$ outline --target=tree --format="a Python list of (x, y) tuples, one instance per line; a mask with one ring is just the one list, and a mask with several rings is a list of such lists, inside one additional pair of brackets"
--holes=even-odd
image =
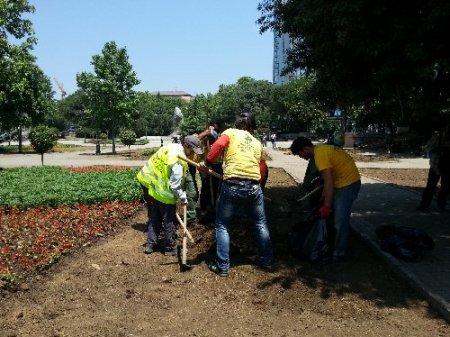
[(450, 28), (450, 3), (442, 0), (410, 1), (378, 1), (360, 0), (356, 1), (340, 0), (331, 2), (323, 0), (264, 0), (258, 7), (261, 12), (259, 22), (261, 32), (271, 29), (276, 32), (288, 33), (292, 41), (288, 59), (289, 66), (286, 71), (301, 69), (306, 76), (315, 76), (314, 88), (317, 97), (329, 106), (340, 107), (345, 110), (354, 107), (360, 108), (365, 113), (371, 113), (375, 110), (382, 111), (388, 121), (399, 124), (408, 121), (420, 120), (425, 121), (434, 116), (446, 114), (450, 105), (450, 47), (446, 40), (446, 33)]
[(128, 60), (127, 52), (125, 48), (118, 48), (115, 42), (113, 41), (105, 44), (101, 55), (94, 55), (91, 63), (94, 68), (94, 73), (81, 72), (77, 74), (77, 83), (80, 88), (87, 99), (87, 103), (89, 108), (97, 122), (98, 128), (102, 123), (108, 127), (112, 140), (112, 153), (116, 154), (115, 145), (115, 139), (118, 129), (122, 126), (127, 126), (132, 122), (135, 112), (136, 99), (133, 87), (140, 83)]
[(26, 13), (34, 13), (35, 8), (25, 0), (10, 1), (6, 0), (0, 0), (0, 125), (2, 129), (7, 130), (17, 127), (19, 128), (19, 152), (22, 152), (22, 142), (21, 131), (23, 126), (35, 125), (41, 121), (45, 112), (49, 111), (52, 107), (52, 98), (51, 83), (35, 63), (35, 58), (29, 53), (36, 41), (31, 21), (21, 16)]
[[(27, 13), (34, 13), (35, 9), (34, 6), (30, 5), (27, 0), (17, 0), (13, 1), (7, 0), (0, 0), (0, 58), (9, 57), (11, 48), (18, 45), (17, 41), (21, 42), (22, 47), (26, 49), (30, 48), (35, 44), (36, 40), (34, 36), (34, 32), (31, 21), (22, 17), (22, 14)], [(8, 41), (8, 37), (11, 37), (17, 40), (13, 45)]]
[(271, 122), (271, 117), (270, 108), (272, 100), (273, 88), (274, 87), (270, 82), (262, 80), (256, 80), (250, 77), (241, 77), (235, 84), (227, 85), (221, 85), (216, 95), (217, 105), (220, 109), (219, 111), (224, 123), (229, 125), (233, 125), (237, 115), (242, 112), (252, 112), (255, 116), (259, 125), (262, 127), (268, 127)]
[(275, 93), (273, 97), (272, 109), (276, 118), (273, 122), (277, 129), (283, 132), (293, 132), (301, 130), (310, 130), (313, 126), (324, 122), (328, 116), (326, 107), (321, 102), (316, 99), (311, 91), (314, 80), (313, 78), (304, 78), (294, 79), (286, 84), (277, 86), (274, 89)]
[(130, 147), (136, 143), (136, 134), (133, 130), (127, 129), (122, 129), (120, 132), (119, 136), (121, 141), (124, 145), (128, 146), (130, 155), (131, 155), (131, 151)]
[(0, 91), (2, 94), (2, 99), (0, 99), (0, 120), (3, 129), (8, 130), (15, 128), (19, 128), (19, 152), (22, 152), (22, 128), (39, 124), (43, 122), (46, 113), (51, 113), (54, 107), (53, 97), (53, 93), (50, 80), (35, 63), (35, 57), (31, 55), (27, 49), (19, 46), (9, 48), (9, 56), (1, 60), (2, 76), (5, 80), (0, 82)]
[(44, 165), (44, 154), (50, 150), (56, 145), (58, 137), (58, 130), (47, 126), (40, 125), (33, 128), (30, 133), (29, 136), (30, 143), (37, 153), (41, 154), (41, 164)]
[(183, 112), (183, 119), (181, 125), (181, 129), (183, 134), (188, 134), (199, 133), (207, 127), (210, 120), (217, 120), (221, 121), (223, 116), (218, 113), (217, 97), (211, 94), (205, 95), (201, 94), (194, 97), (184, 109)]

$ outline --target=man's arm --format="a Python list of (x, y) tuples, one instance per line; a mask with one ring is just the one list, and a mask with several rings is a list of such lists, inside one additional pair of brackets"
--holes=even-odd
[(183, 203), (187, 203), (187, 198), (186, 193), (182, 188), (183, 171), (183, 167), (180, 163), (176, 163), (172, 166), (171, 170), (170, 179), (170, 188), (171, 190), (178, 199)]
[(220, 156), (228, 146), (229, 142), (229, 138), (226, 134), (222, 134), (218, 139), (211, 147), (210, 151), (209, 151), (205, 161), (206, 164), (211, 163), (216, 163)]

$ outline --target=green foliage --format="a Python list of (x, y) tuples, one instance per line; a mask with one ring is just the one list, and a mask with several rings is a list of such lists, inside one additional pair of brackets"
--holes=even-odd
[(439, 119), (446, 114), (450, 106), (450, 50), (445, 32), (450, 31), (450, 3), (445, 1), (437, 1), (432, 0), (409, 2), (407, 6), (402, 2), (361, 0), (357, 1), (293, 0), (289, 1), (265, 0), (257, 7), (262, 12), (259, 21), (261, 32), (269, 30), (289, 34), (293, 42), (288, 57), (289, 65), (286, 72), (300, 69), (307, 76), (315, 76), (312, 90), (322, 103), (331, 108), (339, 107), (345, 112), (356, 107), (360, 108), (358, 114), (371, 114), (375, 112), (388, 126), (397, 125), (407, 122), (417, 127)]
[(143, 156), (147, 156), (149, 157), (151, 156), (159, 150), (159, 148), (147, 148), (143, 150), (142, 151), (141, 155)]
[(178, 107), (182, 110), (183, 114), (188, 103), (178, 98), (163, 97), (158, 94), (154, 94), (146, 92), (137, 94), (137, 106), (136, 108), (138, 117), (134, 124), (134, 129), (138, 137), (146, 135), (169, 135), (175, 130), (174, 112), (176, 107)]
[(221, 119), (226, 126), (233, 126), (237, 116), (242, 112), (251, 112), (255, 115), (258, 125), (262, 128), (267, 127), (272, 123), (270, 110), (273, 92), (273, 86), (270, 82), (261, 80), (256, 80), (250, 77), (243, 77), (238, 80), (236, 84), (226, 85), (222, 85), (216, 95), (218, 111), (213, 114), (220, 114)]
[(50, 150), (56, 145), (58, 137), (58, 130), (54, 128), (49, 127), (40, 125), (42, 126), (37, 126), (32, 129), (29, 135), (29, 139), (31, 144), (35, 151), (41, 154), (41, 161), (43, 166), (43, 154)]
[(126, 145), (130, 150), (130, 146), (135, 144), (136, 142), (136, 134), (133, 130), (127, 129), (122, 129), (120, 132), (119, 136), (122, 143), (122, 144)]
[[(22, 17), (25, 13), (33, 13), (35, 9), (25, 0), (10, 1), (0, 0), (0, 125), (3, 130), (10, 130), (16, 127), (35, 125), (43, 121), (44, 114), (52, 110), (52, 95), (51, 84), (49, 80), (35, 62), (35, 58), (30, 52), (36, 41), (31, 21)], [(21, 151), (21, 138), (19, 138), (19, 151)]]
[(53, 207), (64, 204), (70, 205), (80, 203), (100, 203), (106, 201), (138, 201), (142, 194), (140, 187), (135, 177), (138, 169), (134, 168), (123, 170), (77, 173), (67, 171), (60, 167), (39, 167), (8, 169), (0, 171), (0, 183), (2, 187), (0, 191), (0, 204), (9, 206), (34, 207), (41, 205)]
[(130, 125), (135, 115), (136, 98), (133, 87), (140, 83), (128, 60), (128, 55), (125, 48), (118, 48), (115, 41), (106, 43), (102, 50), (102, 55), (93, 55), (92, 62), (94, 69), (94, 73), (81, 72), (77, 74), (77, 83), (87, 100), (87, 105), (92, 115), (92, 119), (96, 126), (97, 130), (107, 127), (113, 141), (112, 152), (116, 154), (115, 147), (115, 140), (116, 134), (120, 127)]

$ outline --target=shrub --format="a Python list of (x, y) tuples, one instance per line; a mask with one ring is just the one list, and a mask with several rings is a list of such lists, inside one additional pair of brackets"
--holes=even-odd
[(29, 135), (29, 139), (32, 146), (36, 152), (41, 154), (41, 162), (44, 166), (44, 154), (50, 150), (56, 145), (58, 137), (58, 130), (47, 126), (41, 125), (42, 126), (37, 126), (32, 129)]

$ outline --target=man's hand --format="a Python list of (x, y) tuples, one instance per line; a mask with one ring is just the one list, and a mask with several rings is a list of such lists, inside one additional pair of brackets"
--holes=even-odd
[(319, 214), (321, 218), (328, 218), (330, 216), (331, 210), (329, 206), (327, 206), (323, 205), (319, 210)]
[(207, 174), (210, 169), (211, 168), (207, 166), (206, 163), (202, 162), (204, 163), (199, 163), (199, 166), (198, 164), (197, 168), (200, 173)]

